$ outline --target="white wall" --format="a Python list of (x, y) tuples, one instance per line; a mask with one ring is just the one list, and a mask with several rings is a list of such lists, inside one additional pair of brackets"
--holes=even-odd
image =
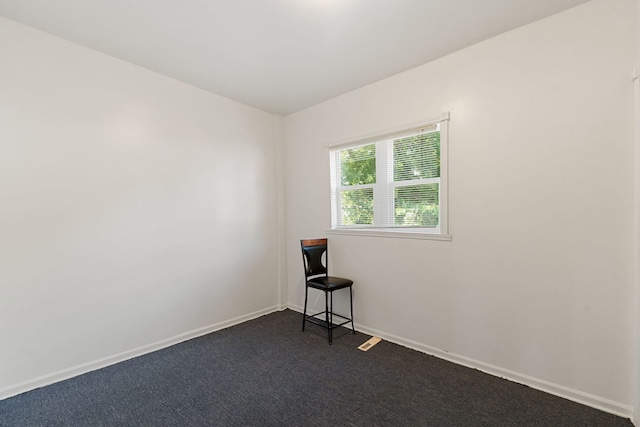
[(354, 278), (356, 323), (363, 329), (412, 346), (620, 414), (631, 415), (633, 404), (635, 317), (632, 250), (633, 246), (633, 91), (630, 77), (634, 61), (635, 4), (633, 0), (597, 0), (494, 38), (448, 56), (284, 118), (286, 166), (289, 303), (298, 308), (303, 304), (303, 279), (298, 239), (323, 236), (330, 223), (327, 144), (331, 141), (433, 117), (450, 110), (450, 226), (453, 242), (330, 235), (332, 273)]
[(0, 398), (172, 342), (177, 336), (225, 324), (274, 309), (278, 305), (277, 202), (276, 151), (281, 135), (279, 118), (29, 28), (0, 17)]

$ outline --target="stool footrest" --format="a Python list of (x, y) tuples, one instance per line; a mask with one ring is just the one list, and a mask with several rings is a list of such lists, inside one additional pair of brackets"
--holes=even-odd
[(331, 323), (331, 326), (328, 326), (326, 320), (317, 318), (315, 317), (317, 316), (326, 314), (326, 310), (312, 315), (306, 315), (305, 320), (309, 322), (317, 325), (327, 329), (334, 329), (342, 326), (346, 324), (351, 322), (352, 319), (335, 313), (333, 313), (333, 317), (338, 317), (345, 320), (341, 323)]

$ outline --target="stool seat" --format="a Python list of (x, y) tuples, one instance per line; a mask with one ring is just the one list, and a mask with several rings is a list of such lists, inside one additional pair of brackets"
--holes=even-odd
[(336, 277), (330, 276), (325, 277), (318, 277), (307, 281), (307, 285), (314, 288), (322, 290), (331, 289), (335, 290), (345, 288), (353, 285), (353, 281), (347, 279)]

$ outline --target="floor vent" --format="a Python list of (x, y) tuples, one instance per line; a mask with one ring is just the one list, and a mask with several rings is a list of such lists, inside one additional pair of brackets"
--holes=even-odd
[(372, 347), (381, 341), (381, 338), (377, 337), (372, 337), (367, 341), (357, 348), (363, 351), (367, 351)]

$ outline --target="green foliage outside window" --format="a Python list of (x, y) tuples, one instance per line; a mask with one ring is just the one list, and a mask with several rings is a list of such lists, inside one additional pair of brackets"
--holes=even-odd
[[(406, 185), (396, 185), (393, 191), (393, 226), (437, 227), (439, 222), (439, 183), (421, 183), (411, 184), (410, 181), (440, 177), (440, 132), (429, 132), (393, 140), (393, 181), (397, 183), (406, 183)], [(340, 180), (342, 186), (370, 185), (376, 183), (376, 143), (340, 151)], [(374, 225), (374, 188), (360, 188), (341, 191), (341, 225)]]
[(394, 225), (399, 226), (432, 227), (437, 227), (439, 220), (439, 211), (438, 184), (428, 184), (424, 185), (396, 187), (394, 197)]
[(394, 171), (394, 181), (400, 181), (427, 178), (435, 178), (440, 177), (440, 132), (432, 132), (399, 139), (393, 141)]
[(342, 217), (342, 225), (352, 225), (356, 224), (361, 225), (373, 225), (374, 201), (373, 192), (373, 188), (367, 188), (363, 189), (341, 191)]
[[(374, 184), (376, 181), (376, 171), (375, 144), (367, 145), (341, 151), (340, 153), (341, 173), (341, 185), (359, 185)], [(341, 200), (342, 214), (341, 223), (347, 225), (359, 224), (368, 225), (373, 225), (374, 201), (372, 188), (341, 191)]]
[(341, 151), (340, 153), (341, 171), (341, 185), (355, 185), (372, 184), (376, 182), (376, 171), (375, 148), (375, 144), (371, 144)]
[[(393, 141), (393, 151), (394, 161), (393, 166), (394, 182), (433, 178), (440, 178), (440, 132), (431, 132), (398, 139)], [(437, 227), (439, 219), (439, 184), (425, 184), (396, 187), (394, 197), (394, 226)]]

